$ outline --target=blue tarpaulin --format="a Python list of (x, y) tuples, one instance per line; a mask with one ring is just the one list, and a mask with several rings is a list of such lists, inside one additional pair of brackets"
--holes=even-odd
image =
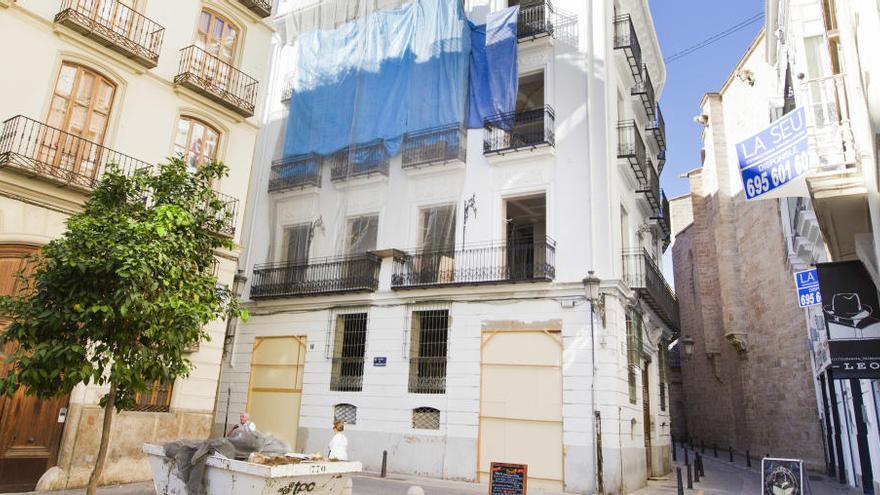
[[(509, 114), (515, 110), (518, 82), (517, 47), (517, 22), (519, 11), (519, 5), (488, 14), (486, 25), (472, 26), (470, 64), (467, 128), (482, 128), (487, 117)], [(508, 119), (498, 119), (497, 124), (506, 129), (510, 129), (512, 116)]]
[(330, 30), (317, 30), (299, 35), (295, 42), (295, 68), (284, 152), (285, 157), (314, 153), (326, 156), (354, 144), (382, 142), (389, 155), (398, 152), (403, 134), (464, 122), (467, 99), (467, 76), (470, 48), (470, 28), (458, 2), (446, 0), (412, 0), (398, 9), (378, 11)]

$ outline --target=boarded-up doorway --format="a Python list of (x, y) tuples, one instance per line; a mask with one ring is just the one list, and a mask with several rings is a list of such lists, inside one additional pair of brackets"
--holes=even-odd
[(562, 360), (562, 340), (559, 331), (523, 330), (483, 331), (481, 347), (481, 392), (478, 464), (479, 481), (488, 483), (490, 462), (528, 464), (528, 487), (561, 492), (563, 484)]
[(260, 431), (271, 433), (289, 442), (292, 448), (296, 448), (306, 350), (306, 336), (282, 336), (280, 337), (259, 337), (255, 338), (252, 356), (248, 401), (248, 410), (252, 420)]

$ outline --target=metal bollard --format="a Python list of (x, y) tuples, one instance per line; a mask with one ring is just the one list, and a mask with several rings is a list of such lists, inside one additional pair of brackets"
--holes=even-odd
[(713, 443), (713, 454), (716, 459), (718, 456), (717, 447), (717, 443)]
[(733, 451), (732, 446), (729, 446), (729, 462), (734, 462)]
[(698, 469), (700, 473), (700, 477), (706, 478), (705, 477), (705, 473), (703, 460), (703, 456), (699, 455), (696, 461), (695, 469)]
[(701, 439), (700, 444), (700, 449), (701, 453), (705, 453), (705, 446), (703, 441)]
[(681, 467), (676, 467), (677, 487), (677, 491), (678, 495), (683, 495), (684, 493)]
[(381, 471), (380, 476), (381, 478), (385, 478), (387, 473), (387, 451), (383, 451), (382, 458)]
[(693, 467), (693, 478), (694, 483), (699, 483), (700, 479), (699, 464), (699, 454), (695, 454), (695, 461)]
[(686, 448), (684, 451), (684, 459), (685, 465), (690, 465), (690, 463), (688, 451)]
[(687, 470), (687, 488), (690, 490), (694, 489), (693, 488), (693, 481), (692, 468), (691, 464), (686, 466)]
[(672, 446), (672, 459), (674, 462), (677, 461), (677, 452), (676, 454), (677, 449), (676, 445), (674, 440), (673, 439)]
[(747, 467), (751, 467), (751, 459), (750, 452), (748, 449), (746, 452), (746, 463)]

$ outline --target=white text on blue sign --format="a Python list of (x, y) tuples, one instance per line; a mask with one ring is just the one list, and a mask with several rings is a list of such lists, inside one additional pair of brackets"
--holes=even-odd
[(809, 171), (809, 158), (808, 139), (804, 108), (801, 107), (780, 118), (761, 132), (737, 144), (736, 148), (746, 199), (751, 200), (766, 194), (773, 190), (802, 176)]

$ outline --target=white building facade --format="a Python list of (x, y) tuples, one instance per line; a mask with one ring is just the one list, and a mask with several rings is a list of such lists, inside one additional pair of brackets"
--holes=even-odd
[[(326, 453), (334, 417), (345, 421), (350, 457), (378, 472), (386, 451), (388, 472), (485, 482), (492, 461), (528, 464), (529, 486), (579, 493), (626, 493), (645, 484), (647, 477), (669, 472), (670, 423), (666, 398), (665, 351), (678, 326), (677, 301), (657, 266), (670, 237), (666, 203), (658, 184), (666, 146), (662, 118), (656, 102), (666, 76), (647, 1), (522, 2), (519, 21), (517, 109), (513, 129), (434, 129), (405, 136), (400, 154), (354, 170), (342, 157), (284, 158), (281, 151), (289, 114), (287, 84), (293, 66), (285, 28), (322, 3), (290, 0), (279, 5), (266, 118), (258, 142), (248, 206), (245, 254), (241, 267), (251, 317), (229, 331), (215, 416), (215, 431), (246, 409), (259, 428), (287, 438), (298, 451)], [(467, 1), (463, 12), (476, 23), (508, 5), (506, 1)]]
[[(875, 80), (880, 61), (876, 48), (880, 34), (880, 14), (869, 3), (828, 0), (771, 0), (766, 3), (768, 43), (767, 60), (775, 70), (778, 95), (773, 104), (781, 110), (786, 104), (806, 107), (812, 153), (819, 166), (807, 179), (808, 197), (780, 200), (781, 222), (788, 241), (788, 265), (793, 273), (822, 262), (860, 259), (878, 288), (878, 234), (880, 230), (880, 199), (878, 195), (877, 136), (880, 131), (880, 109)], [(835, 476), (843, 483), (863, 487), (866, 493), (880, 490), (877, 478), (880, 473), (880, 380), (837, 379), (826, 369), (829, 362), (825, 323), (820, 305), (803, 310), (809, 333), (817, 395), (823, 431), (828, 474)]]

